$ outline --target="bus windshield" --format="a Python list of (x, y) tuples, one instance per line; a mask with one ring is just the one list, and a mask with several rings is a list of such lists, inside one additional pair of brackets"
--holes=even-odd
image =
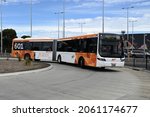
[(105, 57), (117, 57), (121, 58), (124, 57), (123, 47), (123, 43), (120, 36), (115, 34), (105, 34), (102, 36), (101, 34), (100, 36), (99, 40), (100, 39), (99, 43), (100, 41), (99, 46), (99, 52), (100, 56)]

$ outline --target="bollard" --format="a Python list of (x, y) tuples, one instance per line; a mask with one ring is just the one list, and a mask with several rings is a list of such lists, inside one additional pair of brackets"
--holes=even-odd
[(144, 68), (148, 69), (148, 55), (146, 55), (146, 67)]
[(136, 60), (134, 56), (133, 57), (133, 67), (135, 67)]

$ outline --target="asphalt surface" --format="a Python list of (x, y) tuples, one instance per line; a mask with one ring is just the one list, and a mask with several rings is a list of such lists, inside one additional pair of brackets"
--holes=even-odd
[(87, 68), (83, 69), (73, 65), (67, 64), (63, 64), (51, 63), (53, 67), (51, 70), (48, 69), (44, 71), (40, 71), (36, 72), (23, 74), (4, 76), (0, 76), (0, 99), (7, 100), (36, 100), (34, 99), (43, 100), (108, 100), (120, 100), (124, 99), (131, 100), (150, 100), (150, 72), (146, 71), (138, 71), (127, 68), (111, 68), (103, 70), (96, 68)]

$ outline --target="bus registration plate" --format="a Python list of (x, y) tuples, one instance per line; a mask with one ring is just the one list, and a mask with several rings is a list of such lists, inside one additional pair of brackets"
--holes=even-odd
[(111, 66), (114, 67), (116, 66), (116, 63), (112, 63)]

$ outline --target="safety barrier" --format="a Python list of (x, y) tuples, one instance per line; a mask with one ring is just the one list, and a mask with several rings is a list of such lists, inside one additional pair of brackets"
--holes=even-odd
[(142, 68), (150, 70), (150, 56), (148, 55), (144, 56), (146, 57), (140, 58), (133, 57), (131, 58), (126, 58), (125, 63), (126, 66), (130, 66), (135, 67)]

